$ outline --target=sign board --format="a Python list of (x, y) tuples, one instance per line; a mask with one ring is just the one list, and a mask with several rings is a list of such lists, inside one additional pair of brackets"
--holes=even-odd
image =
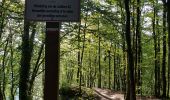
[(26, 14), (25, 16), (26, 20), (41, 21), (79, 21), (80, 19), (80, 0), (26, 0), (26, 7), (25, 14)]

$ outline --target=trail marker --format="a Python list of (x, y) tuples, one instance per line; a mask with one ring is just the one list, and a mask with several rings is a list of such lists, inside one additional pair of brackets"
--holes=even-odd
[(45, 21), (46, 23), (46, 30), (45, 49), (45, 75), (44, 94), (44, 100), (59, 100), (59, 78), (60, 58), (60, 22), (64, 22), (69, 21), (69, 22), (80, 21), (80, 0), (26, 0), (25, 3), (26, 8), (25, 11), (25, 20), (30, 21)]

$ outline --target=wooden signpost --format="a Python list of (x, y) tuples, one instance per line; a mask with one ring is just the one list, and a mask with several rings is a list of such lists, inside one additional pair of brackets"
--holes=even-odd
[(26, 0), (25, 5), (26, 5), (25, 14), (25, 20), (30, 21), (45, 21), (46, 23), (46, 29), (45, 48), (45, 75), (44, 94), (44, 100), (59, 100), (59, 78), (60, 58), (60, 23), (63, 22), (76, 22), (80, 21), (80, 0)]
[(45, 47), (45, 76), (44, 93), (44, 100), (60, 100), (58, 99), (59, 95), (58, 97), (59, 91), (58, 91), (59, 89), (59, 75), (60, 59), (60, 39), (59, 41), (60, 37), (59, 35), (60, 23), (58, 22), (47, 22), (46, 25), (46, 30)]

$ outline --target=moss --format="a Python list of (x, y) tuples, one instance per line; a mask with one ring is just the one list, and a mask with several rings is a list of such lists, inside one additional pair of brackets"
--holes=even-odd
[(81, 89), (81, 94), (80, 91), (79, 86), (62, 86), (60, 89), (60, 95), (70, 97), (70, 98), (77, 97), (81, 97), (81, 98), (93, 100), (93, 99), (97, 98), (97, 96), (92, 89), (84, 87), (81, 87), (82, 91)]

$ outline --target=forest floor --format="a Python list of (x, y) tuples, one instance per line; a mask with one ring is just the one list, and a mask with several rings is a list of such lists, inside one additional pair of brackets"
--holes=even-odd
[[(100, 98), (100, 100), (124, 100), (124, 94), (121, 92), (115, 92), (108, 89), (106, 89), (94, 88), (95, 92)], [(151, 96), (149, 97), (141, 96), (143, 97), (140, 96), (135, 97), (138, 99), (136, 100), (160, 100), (162, 99), (158, 99), (156, 98)]]

